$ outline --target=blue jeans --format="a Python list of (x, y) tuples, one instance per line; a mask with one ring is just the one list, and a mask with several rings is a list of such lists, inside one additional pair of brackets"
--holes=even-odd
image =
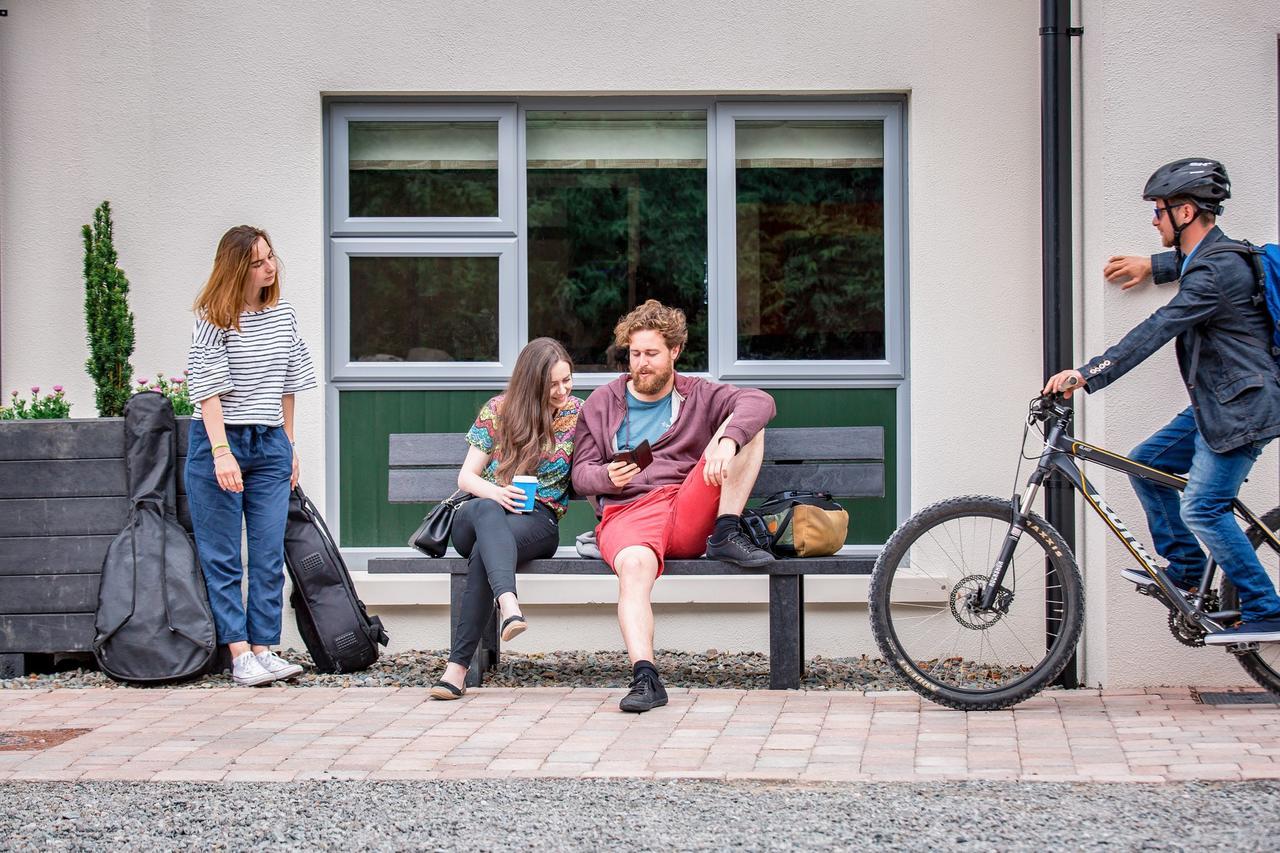
[[(227, 441), (241, 469), (244, 492), (223, 491), (216, 480), (209, 437), (201, 420), (191, 421), (185, 479), (195, 538), (220, 645), (246, 641), (254, 645), (274, 645), (280, 640), (284, 570), (284, 536), (292, 471), (293, 448), (283, 428), (255, 425), (226, 427)], [(242, 518), (247, 531), (248, 557), (248, 585), (247, 606), (242, 595), (243, 569), (241, 557)]]
[(1280, 597), (1232, 512), (1231, 504), (1267, 441), (1253, 442), (1226, 453), (1213, 452), (1205, 443), (1196, 426), (1190, 406), (1130, 453), (1132, 459), (1155, 469), (1187, 477), (1188, 485), (1180, 497), (1178, 490), (1135, 478), (1130, 478), (1145, 511), (1156, 551), (1169, 562), (1168, 575), (1176, 582), (1192, 585), (1198, 583), (1208, 562), (1199, 542), (1204, 544), (1239, 592), (1242, 620), (1249, 622), (1280, 618)]

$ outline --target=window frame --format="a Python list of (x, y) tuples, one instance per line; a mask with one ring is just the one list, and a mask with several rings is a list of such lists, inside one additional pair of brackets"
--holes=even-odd
[[(515, 236), (517, 204), (513, 176), (520, 164), (516, 159), (517, 108), (515, 103), (469, 103), (335, 103), (330, 106), (330, 185), (331, 199), (329, 223), (331, 236), (353, 236), (422, 235), (437, 236), (494, 235)], [(350, 215), (349, 139), (351, 123), (360, 121), (445, 122), (496, 122), (498, 131), (498, 215), (494, 217), (354, 217)]]
[[(728, 380), (847, 378), (902, 380), (905, 376), (905, 223), (904, 214), (905, 177), (902, 170), (901, 104), (885, 102), (733, 102), (717, 104), (716, 138), (717, 160), (724, 165), (717, 174), (715, 228), (720, 286), (714, 296), (720, 307), (714, 347), (718, 351), (719, 377)], [(831, 120), (880, 121), (883, 128), (884, 158), (885, 359), (870, 360), (761, 360), (739, 359), (737, 349), (737, 284), (736, 127), (737, 120)]]
[[(404, 380), (411, 386), (426, 373), (434, 378), (457, 381), (507, 379), (510, 375), (520, 348), (516, 296), (517, 240), (513, 237), (501, 238), (340, 237), (332, 239), (329, 263), (332, 285), (331, 316), (333, 333), (330, 337), (330, 373), (335, 380)], [(351, 257), (496, 257), (498, 261), (498, 360), (481, 362), (364, 362), (351, 360), (350, 261)]]
[[(328, 196), (329, 377), (340, 388), (423, 389), (501, 387), (509, 377), (519, 351), (529, 338), (526, 114), (531, 111), (661, 111), (706, 110), (707, 166), (708, 369), (689, 374), (761, 387), (905, 387), (908, 374), (907, 189), (905, 171), (905, 97), (897, 93), (839, 96), (541, 96), (411, 101), (345, 97), (326, 100)], [(879, 120), (884, 128), (885, 192), (885, 318), (886, 358), (877, 360), (741, 360), (737, 358), (736, 203), (735, 132), (737, 119), (828, 119)], [(350, 362), (348, 248), (395, 245), (398, 254), (496, 255), (500, 257), (498, 362)], [(494, 120), (499, 120), (499, 217), (495, 219), (435, 218), (348, 218), (347, 135), (350, 120)], [(613, 373), (577, 373), (575, 383), (584, 390), (607, 384)]]

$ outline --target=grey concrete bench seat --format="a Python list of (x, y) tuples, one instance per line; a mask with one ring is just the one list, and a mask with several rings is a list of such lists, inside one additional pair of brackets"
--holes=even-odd
[[(759, 498), (785, 489), (823, 491), (841, 497), (883, 497), (885, 480), (883, 428), (879, 427), (843, 427), (835, 428), (780, 428), (766, 431), (764, 464), (752, 494)], [(876, 555), (863, 553), (817, 558), (781, 559), (763, 569), (748, 569), (704, 558), (665, 561), (665, 576), (769, 576), (770, 682), (773, 689), (792, 689), (800, 687), (804, 658), (804, 576), (870, 574)], [(392, 434), (389, 447), (389, 502), (396, 503), (436, 502), (452, 494), (466, 447), (457, 433), (441, 434)], [(438, 560), (422, 556), (376, 558), (369, 561), (369, 573), (449, 574), (451, 582), (452, 644), (468, 569), (466, 559), (448, 554)], [(575, 555), (535, 560), (521, 564), (516, 571), (523, 575), (612, 575), (603, 561), (579, 558)], [(476, 687), (500, 659), (496, 608), (468, 674), (468, 684)]]

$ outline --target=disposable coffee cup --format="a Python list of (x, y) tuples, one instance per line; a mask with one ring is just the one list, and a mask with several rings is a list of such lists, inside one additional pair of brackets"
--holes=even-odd
[(516, 506), (516, 511), (521, 512), (529, 512), (534, 509), (535, 499), (538, 483), (537, 477), (532, 476), (523, 475), (514, 477), (513, 482), (514, 486), (521, 489), (525, 494), (525, 499), (523, 504)]

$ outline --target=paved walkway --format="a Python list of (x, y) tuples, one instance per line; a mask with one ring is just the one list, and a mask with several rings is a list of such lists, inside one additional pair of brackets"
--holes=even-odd
[(0, 780), (294, 781), (316, 779), (395, 779), (547, 777), (616, 777), (807, 781), (919, 781), (948, 780), (1147, 781), (1280, 779), (1280, 705), (1202, 706), (1187, 689), (1048, 692), (1010, 711), (964, 714), (935, 706), (911, 694), (673, 689), (669, 706), (639, 716), (619, 713), (617, 689), (478, 689), (456, 702), (433, 701), (422, 688), (222, 689), (61, 689), (0, 691), (0, 733), (75, 728), (90, 730), (47, 750), (0, 750)]

